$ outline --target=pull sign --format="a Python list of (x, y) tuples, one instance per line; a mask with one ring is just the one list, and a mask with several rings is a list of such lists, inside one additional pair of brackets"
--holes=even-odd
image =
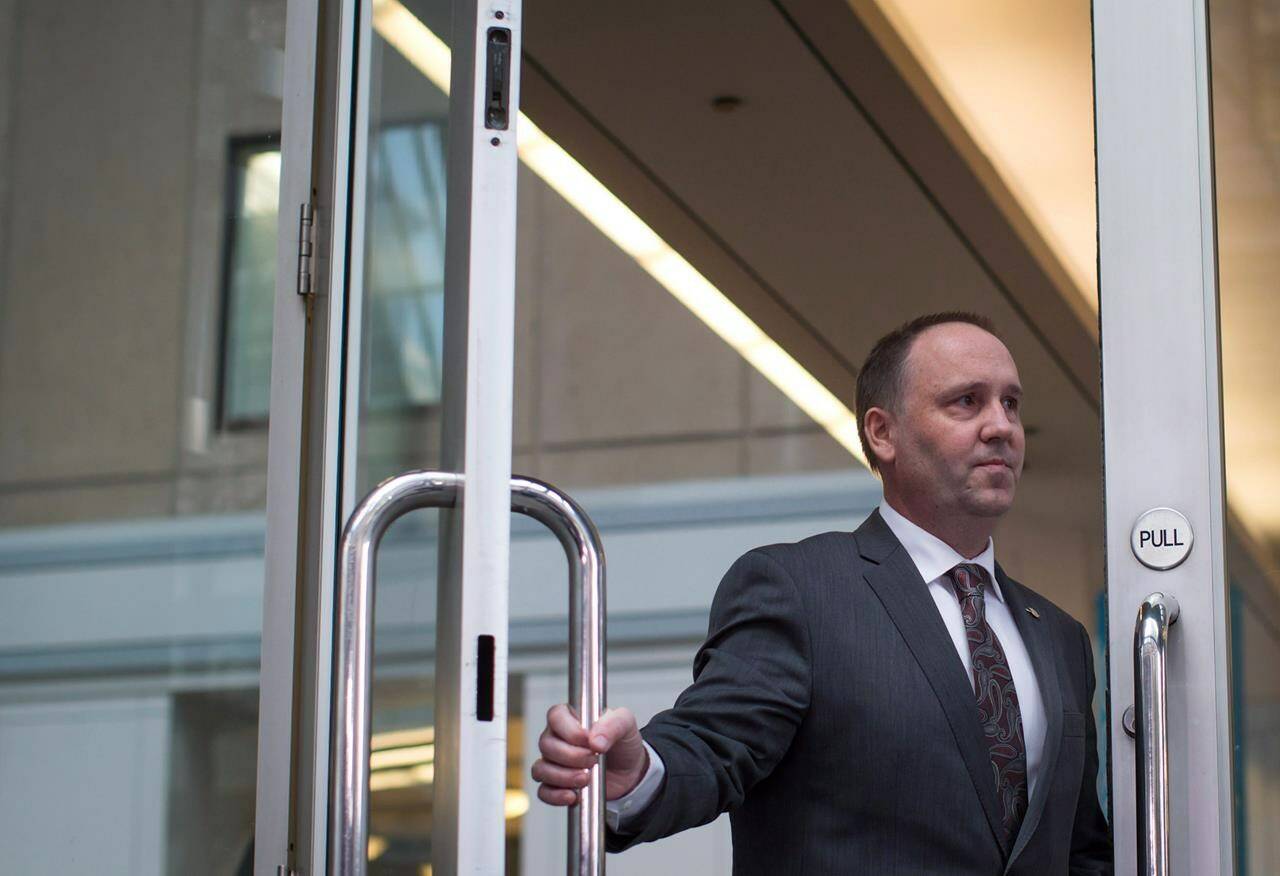
[(1131, 536), (1131, 546), (1136, 557), (1143, 565), (1155, 570), (1169, 570), (1181, 564), (1190, 553), (1193, 541), (1193, 533), (1189, 522), (1183, 514), (1170, 508), (1156, 508), (1143, 513), (1134, 525)]
[(510, 104), (511, 50), (511, 29), (495, 27), (487, 30), (486, 76), (485, 89), (486, 100), (485, 115), (485, 128), (492, 130), (507, 130), (509, 126)]

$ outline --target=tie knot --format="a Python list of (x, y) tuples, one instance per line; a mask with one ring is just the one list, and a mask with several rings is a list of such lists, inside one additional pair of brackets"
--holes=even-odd
[(954, 567), (948, 574), (960, 599), (973, 596), (983, 597), (982, 588), (987, 582), (988, 575), (983, 567), (977, 564), (962, 563)]

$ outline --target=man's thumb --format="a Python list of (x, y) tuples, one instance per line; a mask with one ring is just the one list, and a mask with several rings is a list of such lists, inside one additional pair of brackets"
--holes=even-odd
[(605, 753), (612, 749), (614, 745), (632, 733), (636, 733), (636, 723), (633, 714), (626, 708), (607, 710), (591, 728), (589, 738), (591, 748), (598, 753)]

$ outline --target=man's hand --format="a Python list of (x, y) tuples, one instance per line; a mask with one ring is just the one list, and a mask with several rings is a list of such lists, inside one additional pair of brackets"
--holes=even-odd
[(559, 704), (548, 710), (546, 727), (539, 738), (539, 747), (542, 757), (533, 764), (531, 771), (532, 778), (539, 782), (538, 798), (550, 805), (569, 806), (578, 803), (578, 789), (587, 786), (590, 767), (594, 765), (597, 755), (607, 753), (605, 761), (605, 795), (607, 800), (617, 799), (634, 789), (648, 770), (649, 760), (633, 714), (625, 708), (607, 710), (588, 732), (582, 729), (574, 712), (566, 704)]

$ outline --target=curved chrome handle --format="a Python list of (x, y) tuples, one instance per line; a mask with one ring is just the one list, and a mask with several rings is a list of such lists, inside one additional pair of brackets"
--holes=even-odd
[(1167, 649), (1169, 628), (1178, 619), (1179, 607), (1175, 597), (1157, 591), (1147, 597), (1140, 606), (1136, 620), (1134, 644), (1135, 724), (1137, 746), (1138, 856), (1138, 873), (1144, 876), (1166, 876), (1169, 872), (1170, 793), (1169, 782), (1167, 717)]
[[(392, 477), (375, 487), (350, 516), (340, 541), (337, 595), (334, 719), (330, 787), (329, 873), (339, 876), (365, 876), (367, 863), (373, 638), (373, 603), (377, 548), (389, 525), (408, 511), (428, 507), (453, 507), (463, 483), (462, 474), (419, 470)], [(570, 572), (570, 638), (578, 644), (571, 653), (571, 702), (585, 729), (591, 726), (604, 710), (605, 670), (605, 571), (603, 549), (597, 530), (577, 502), (547, 483), (518, 476), (511, 480), (513, 510), (537, 519), (553, 531), (568, 553)], [(579, 804), (569, 811), (570, 876), (604, 876), (604, 793), (602, 760), (598, 758)]]
[[(591, 520), (576, 502), (550, 485), (531, 478), (514, 476), (511, 481), (513, 510), (539, 520), (556, 534), (568, 555), (570, 575), (570, 678), (570, 702), (584, 730), (588, 730), (599, 718), (605, 707), (605, 564), (601, 539)], [(568, 876), (602, 876), (604, 872), (604, 829), (605, 799), (603, 758), (598, 756), (590, 771), (589, 784), (580, 791), (579, 803), (570, 810)]]
[(330, 824), (328, 872), (337, 876), (364, 876), (367, 869), (372, 662), (373, 658), (373, 605), (376, 559), (379, 544), (389, 525), (408, 511), (428, 507), (453, 507), (464, 477), (456, 473), (420, 471), (406, 473), (384, 480), (364, 498), (348, 520), (340, 542), (334, 645), (336, 652), (329, 811)]

